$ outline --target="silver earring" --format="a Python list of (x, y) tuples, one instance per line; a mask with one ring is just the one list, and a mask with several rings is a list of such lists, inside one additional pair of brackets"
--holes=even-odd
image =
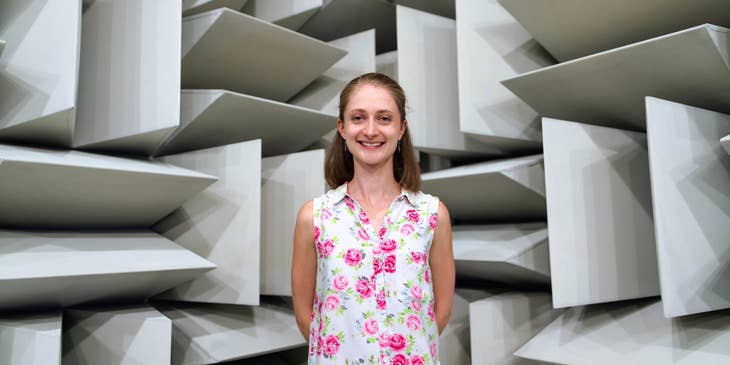
[(397, 151), (399, 152), (401, 151), (400, 144), (400, 140), (398, 140), (397, 145)]
[(345, 152), (349, 152), (347, 146), (346, 142), (343, 138), (343, 144)]

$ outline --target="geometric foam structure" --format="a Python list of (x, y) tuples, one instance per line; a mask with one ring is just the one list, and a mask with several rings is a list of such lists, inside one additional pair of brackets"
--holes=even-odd
[(414, 145), (417, 149), (434, 154), (461, 156), (477, 153), (499, 153), (495, 149), (466, 136), (459, 128), (458, 77), (457, 70), (456, 24), (453, 19), (446, 18), (403, 6), (396, 6), (398, 50), (397, 57), (397, 80), (402, 86), (409, 99), (410, 107), (406, 117), (412, 127), (411, 131)]
[(471, 303), (490, 297), (498, 293), (497, 291), (464, 287), (455, 288), (455, 294), (453, 300), (451, 317), (448, 323), (443, 330), (439, 338), (439, 359), (441, 364), (468, 365), (473, 363), (471, 359), (470, 332), (470, 313), (469, 309)]
[(647, 128), (656, 238), (662, 301), (665, 316), (672, 317), (721, 309), (730, 308), (730, 272), (726, 269), (730, 259), (730, 228), (730, 158), (720, 144), (719, 139), (730, 133), (730, 115), (723, 114), (655, 98), (646, 97)]
[(682, 0), (614, 0), (609, 3), (601, 1), (561, 1), (553, 2), (506, 0), (499, 0), (500, 4), (506, 8), (552, 55), (562, 62), (652, 38), (705, 23), (716, 24), (730, 28), (730, 3), (724, 0), (696, 0), (689, 2)]
[(0, 61), (0, 140), (42, 144), (63, 147), (71, 147), (74, 129), (79, 53), (81, 18), (81, 0), (61, 2), (42, 0), (12, 1), (0, 1), (0, 38), (7, 42)]
[(0, 363), (7, 364), (49, 365), (53, 364), (57, 365), (61, 363), (62, 323), (61, 311), (53, 313), (4, 315), (0, 319)]
[(720, 141), (723, 147), (729, 155), (730, 153), (730, 135), (729, 135), (722, 137)]
[(543, 118), (543, 135), (550, 257), (553, 303), (556, 308), (630, 299), (659, 295), (659, 289), (654, 228), (652, 214), (648, 155), (645, 134), (617, 129)]
[(255, 139), (262, 139), (262, 155), (267, 156), (296, 152), (317, 140), (335, 126), (336, 116), (298, 106), (222, 90), (183, 90), (182, 95), (181, 125), (154, 154), (165, 155), (218, 146)]
[(0, 40), (0, 54), (1, 56), (6, 45), (6, 41), (2, 40)]
[(460, 220), (487, 220), (500, 221), (520, 219), (525, 220), (544, 220), (546, 216), (545, 189), (545, 179), (542, 154), (523, 157), (484, 162), (456, 167), (422, 174), (423, 191), (438, 196), (449, 208), (451, 217)]
[(645, 131), (645, 119), (644, 96), (651, 96), (730, 114), (730, 50), (727, 46), (730, 36), (728, 29), (709, 25), (702, 25), (696, 27), (592, 55), (527, 73), (502, 81), (504, 85), (537, 111), (540, 116), (639, 131)]
[(303, 204), (312, 199), (323, 194), (326, 190), (326, 184), (322, 172), (325, 154), (323, 150), (314, 150), (267, 158), (262, 159), (261, 195), (261, 295), (268, 295), (291, 296), (292, 237), (298, 211)]
[(187, 17), (182, 22), (182, 86), (187, 89), (222, 89), (278, 101), (285, 101), (323, 73), (328, 68), (344, 56), (346, 52), (325, 43), (288, 30), (253, 17), (225, 8)]
[(248, 0), (182, 0), (182, 16), (188, 16), (224, 7), (234, 10), (240, 10), (247, 1)]
[(470, 333), (471, 345), (471, 359), (473, 364), (494, 365), (522, 364), (533, 363), (515, 357), (513, 353), (544, 328), (558, 317), (562, 310), (552, 308), (552, 301), (549, 293), (531, 292), (511, 292), (496, 295), (473, 302), (469, 306)]
[(550, 284), (550, 270), (548, 244), (548, 231), (545, 223), (526, 223), (523, 224), (470, 226), (454, 225), (453, 230), (453, 246), (457, 276), (480, 279), (491, 281), (518, 284)]
[(155, 307), (171, 320), (173, 325), (172, 350), (172, 364), (209, 364), (246, 358), (305, 345), (306, 342), (297, 328), (291, 305), (280, 298), (269, 298), (262, 301), (261, 306), (244, 306), (213, 304), (202, 304), (178, 302), (156, 302)]
[(74, 147), (99, 151), (135, 154), (148, 156), (180, 124), (180, 84), (181, 0), (148, 1), (142, 0), (112, 1), (93, 1), (84, 8), (82, 31), (77, 121)]
[(725, 364), (730, 362), (730, 316), (728, 311), (715, 312), (683, 318), (664, 319), (661, 302), (656, 299), (645, 299), (636, 301), (570, 308), (515, 353), (516, 356), (554, 363), (575, 365), (582, 364), (608, 365), (621, 364), (682, 364), (686, 365)]
[(215, 267), (212, 263), (151, 232), (137, 231), (114, 233), (95, 232), (82, 233), (36, 231), (13, 231), (1, 230), (0, 235), (0, 293), (0, 310), (19, 308), (57, 306), (68, 306), (91, 301), (126, 299), (143, 299), (185, 282)]
[(171, 353), (172, 321), (151, 307), (144, 305), (110, 308), (92, 308), (68, 309), (64, 310), (63, 350), (63, 363), (86, 364), (170, 364)]
[(500, 80), (554, 64), (554, 60), (509, 13), (496, 2), (477, 0), (456, 1), (456, 25), (458, 72), (458, 94), (460, 129), (469, 136), (495, 147), (508, 151), (539, 150), (541, 146), (541, 120), (535, 111), (501, 84)]
[(7, 227), (42, 229), (65, 228), (133, 228), (148, 227), (178, 207), (186, 200), (214, 182), (216, 177), (158, 162), (99, 155), (76, 151), (62, 151), (0, 144), (0, 206), (9, 208), (0, 209), (0, 225)]
[(273, 23), (288, 29), (295, 30), (299, 29), (307, 20), (321, 8), (323, 4), (323, 0), (252, 0), (247, 2), (245, 6), (241, 8), (241, 12), (254, 16), (265, 21)]
[(182, 206), (155, 225), (153, 229), (169, 239), (214, 263), (217, 268), (156, 297), (168, 299), (201, 302), (257, 305), (259, 301), (259, 292), (261, 169), (261, 140), (246, 142), (163, 157), (165, 162), (218, 176), (219, 180), (202, 192), (189, 199)]

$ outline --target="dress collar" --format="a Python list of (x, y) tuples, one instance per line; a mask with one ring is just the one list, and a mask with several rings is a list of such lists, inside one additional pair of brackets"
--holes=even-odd
[[(336, 188), (333, 192), (333, 199), (335, 203), (339, 203), (341, 201), (346, 197), (350, 197), (352, 199), (347, 192), (347, 181), (345, 183)], [(415, 207), (417, 202), (416, 197), (416, 193), (410, 191), (402, 187), (400, 195), (395, 199), (400, 199), (404, 195), (411, 205)]]

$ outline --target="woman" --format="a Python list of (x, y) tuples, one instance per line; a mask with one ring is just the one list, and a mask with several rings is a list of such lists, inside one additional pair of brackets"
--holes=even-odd
[(304, 204), (299, 212), (295, 229), (292, 274), (292, 292), (297, 324), (304, 337), (309, 339), (309, 364), (438, 364), (438, 337), (449, 319), (454, 291), (454, 268), (450, 221), (447, 209), (436, 197), (420, 192), (420, 175), (407, 126), (404, 91), (396, 82), (382, 74), (368, 73), (354, 79), (341, 91), (337, 132), (327, 154), (325, 169), (326, 180), (333, 190)]

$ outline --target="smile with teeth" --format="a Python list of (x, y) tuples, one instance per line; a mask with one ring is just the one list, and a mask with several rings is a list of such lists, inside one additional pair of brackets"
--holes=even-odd
[(385, 143), (383, 142), (371, 142), (359, 141), (359, 144), (363, 145), (365, 147), (374, 148), (382, 146)]

